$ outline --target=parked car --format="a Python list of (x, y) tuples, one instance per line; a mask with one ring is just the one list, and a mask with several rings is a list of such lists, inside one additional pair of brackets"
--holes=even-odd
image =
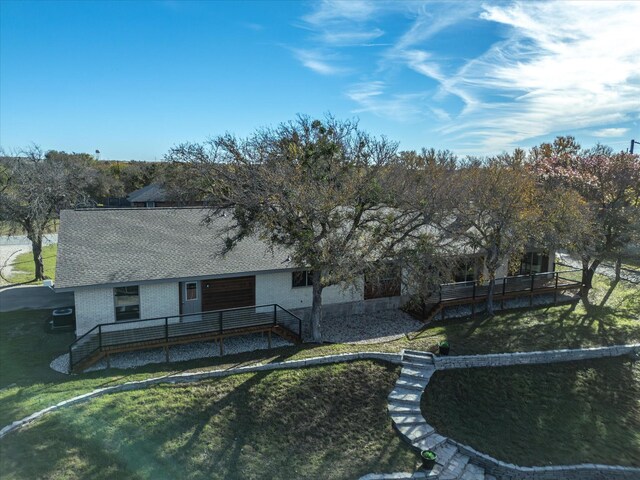
[(52, 312), (48, 322), (48, 326), (51, 331), (65, 330), (69, 330), (74, 331), (75, 329), (76, 323), (74, 307), (66, 307), (54, 309)]

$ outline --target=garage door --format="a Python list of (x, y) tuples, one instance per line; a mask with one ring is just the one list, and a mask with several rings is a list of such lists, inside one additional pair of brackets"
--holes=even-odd
[(202, 301), (202, 310), (206, 311), (226, 309), (240, 307), (251, 306), (255, 305), (255, 276), (240, 277), (220, 279), (204, 280), (201, 283)]

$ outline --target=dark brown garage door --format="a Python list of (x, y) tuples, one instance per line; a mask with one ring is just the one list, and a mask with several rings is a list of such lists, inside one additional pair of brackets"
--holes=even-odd
[(203, 280), (201, 283), (202, 299), (202, 311), (218, 310), (255, 305), (255, 276), (247, 276), (234, 278)]

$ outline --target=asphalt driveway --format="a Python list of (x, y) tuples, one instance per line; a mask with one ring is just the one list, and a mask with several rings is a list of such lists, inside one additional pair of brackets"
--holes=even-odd
[(74, 305), (74, 296), (72, 292), (56, 293), (51, 288), (42, 286), (21, 286), (17, 287), (9, 287), (0, 290), (0, 312), (6, 312), (24, 309), (40, 309), (57, 308)]

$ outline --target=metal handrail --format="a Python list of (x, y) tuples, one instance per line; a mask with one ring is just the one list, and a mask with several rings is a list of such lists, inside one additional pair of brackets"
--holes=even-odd
[[(193, 327), (197, 331), (199, 326), (205, 326), (204, 330), (198, 333), (213, 332), (218, 329), (221, 335), (225, 330), (224, 325), (224, 313), (231, 313), (244, 310), (253, 314), (273, 314), (273, 319), (260, 324), (265, 326), (272, 323), (273, 326), (280, 325), (294, 331), (290, 326), (291, 320), (298, 320), (298, 337), (302, 338), (302, 320), (294, 314), (276, 304), (266, 304), (247, 307), (239, 307), (228, 309), (215, 310), (193, 313), (134, 320), (104, 323), (97, 325), (73, 342), (69, 347), (69, 357), (70, 369), (97, 351), (101, 350), (106, 346), (133, 344), (151, 339), (169, 341), (170, 338), (175, 338), (191, 334), (183, 330), (182, 334), (170, 335), (170, 325), (177, 325)], [(150, 325), (146, 327), (122, 330), (122, 335), (128, 333), (130, 337), (135, 337), (138, 330), (138, 338), (129, 338), (122, 342), (111, 343), (113, 337), (118, 335), (119, 330), (113, 330), (106, 332), (112, 334), (111, 338), (107, 339), (108, 344), (104, 346), (103, 337), (103, 329), (124, 324), (148, 324), (152, 322), (163, 322), (158, 325)], [(97, 334), (98, 345), (89, 352), (83, 352), (82, 358), (74, 360), (73, 355), (74, 346), (78, 346), (93, 341)], [(197, 320), (192, 322), (182, 322), (182, 319), (196, 316), (206, 316), (210, 318)], [(279, 321), (278, 310), (285, 312), (290, 317)], [(218, 313), (218, 320), (215, 325), (211, 325), (212, 316)], [(163, 332), (162, 336), (157, 335), (156, 328), (161, 328)], [(180, 320), (175, 323), (169, 323), (169, 318)], [(232, 330), (240, 327), (234, 326), (226, 330)], [(261, 308), (265, 312), (259, 312)]]

